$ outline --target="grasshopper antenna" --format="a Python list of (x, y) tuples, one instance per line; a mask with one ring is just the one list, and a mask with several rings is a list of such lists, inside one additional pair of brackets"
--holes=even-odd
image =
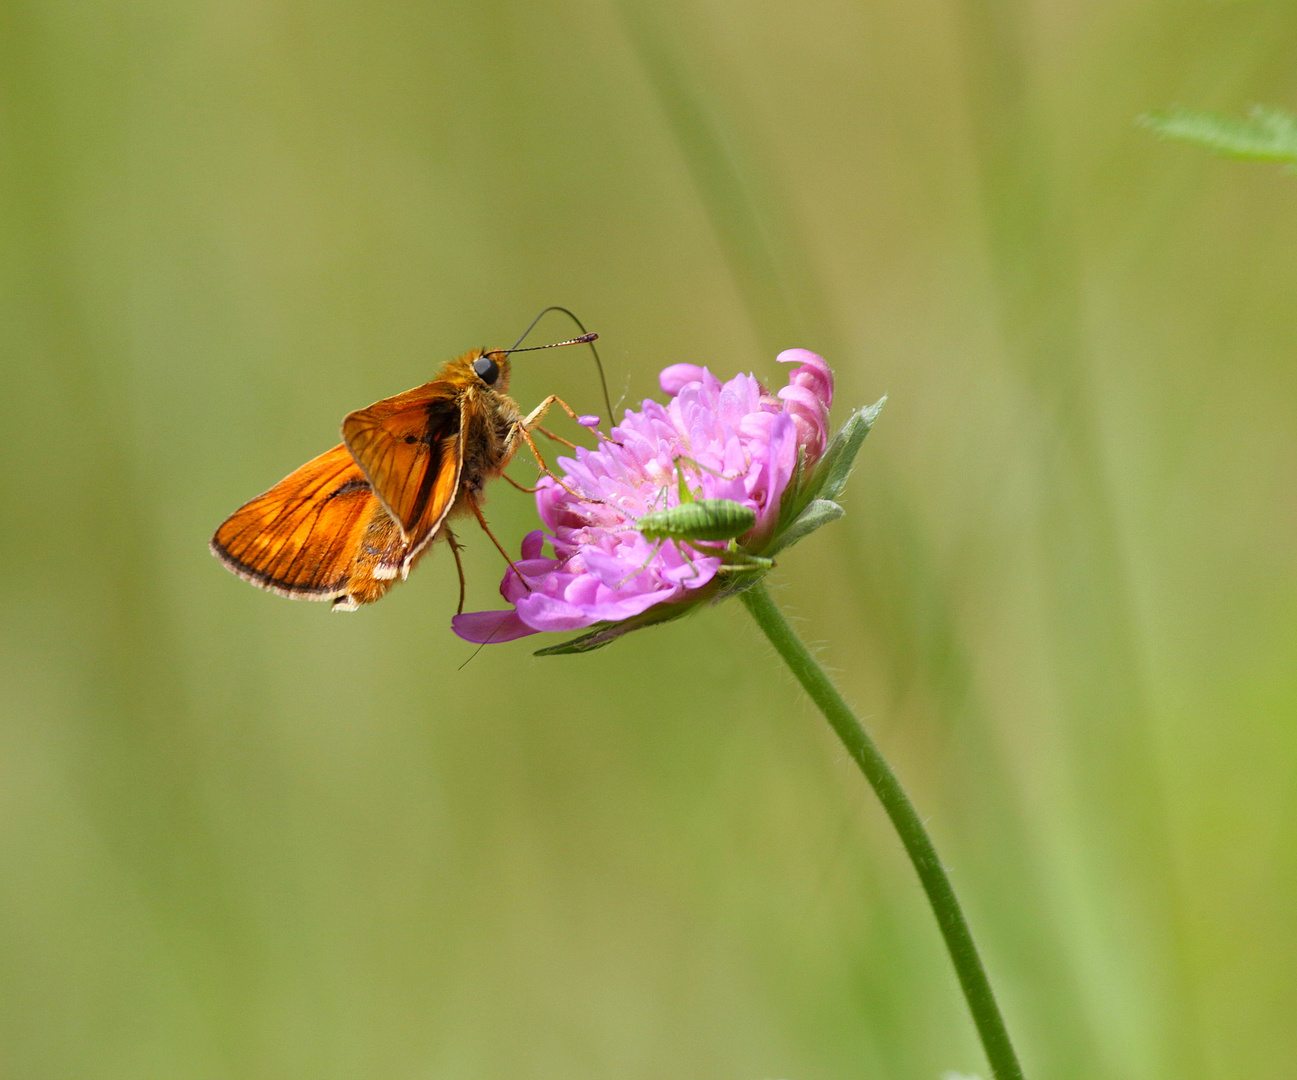
[(486, 639), (482, 641), (463, 663), (460, 664), (457, 671), (461, 671), (480, 654), (485, 647), (503, 627), (507, 618), (508, 612), (504, 612), (499, 622)]
[(554, 305), (545, 308), (538, 314), (508, 352), (523, 351), (519, 347), (543, 317), (550, 312), (559, 312), (568, 316), (582, 333), (582, 337), (561, 344), (586, 343), (590, 345), (599, 375), (602, 393), (607, 409), (607, 422), (611, 428), (614, 421), (613, 411), (605, 375), (600, 356), (593, 343), (597, 335), (588, 333), (580, 320), (570, 310), (560, 306)]

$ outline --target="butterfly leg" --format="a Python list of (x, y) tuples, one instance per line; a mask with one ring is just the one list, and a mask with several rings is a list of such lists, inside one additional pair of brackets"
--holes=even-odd
[(538, 424), (534, 428), (534, 429), (553, 441), (566, 446), (573, 450), (577, 450), (577, 445)]
[(603, 501), (583, 496), (574, 491), (565, 484), (549, 468), (540, 454), (530, 433), (533, 428), (541, 431), (549, 437), (577, 449), (573, 445), (540, 427), (540, 422), (552, 406), (557, 405), (561, 408), (575, 421), (580, 422), (580, 415), (567, 403), (556, 395), (549, 395), (530, 412), (522, 421), (517, 430), (517, 437), (521, 437), (535, 457), (542, 472), (554, 479), (557, 484), (575, 498), (596, 502)]
[(584, 496), (570, 488), (550, 469), (538, 449), (525, 422), (516, 428), (517, 437), (521, 438), (535, 458), (542, 473), (549, 476), (560, 487), (575, 499), (593, 502), (601, 501)]
[(471, 492), (466, 495), (467, 501), (483, 530), (491, 540), (519, 580), (528, 591), (532, 591), (531, 587), (521, 573), (507, 552), (492, 532), (475, 498)]
[(442, 525), (442, 531), (455, 559), (459, 582), (459, 599), (457, 614), (462, 614), (465, 605), (466, 591), (466, 582), (460, 553), (462, 548), (455, 535), (447, 525)]
[(529, 429), (536, 428), (552, 406), (557, 405), (565, 411), (571, 418), (579, 423), (580, 415), (568, 404), (556, 395), (551, 394), (544, 399), (524, 419), (522, 424)]
[(537, 487), (527, 487), (514, 480), (505, 473), (499, 474), (511, 485), (520, 491), (530, 494), (534, 494), (540, 489)]
[[(523, 421), (524, 425), (530, 429), (540, 429), (540, 422), (552, 406), (557, 405), (566, 412), (568, 416), (580, 425), (581, 417), (574, 408), (556, 395), (548, 395)], [(606, 441), (613, 441), (606, 435), (596, 430), (597, 437)], [(551, 438), (557, 438), (548, 431), (543, 432)], [(610, 415), (609, 422), (613, 420)], [(556, 441), (565, 441), (560, 439)]]

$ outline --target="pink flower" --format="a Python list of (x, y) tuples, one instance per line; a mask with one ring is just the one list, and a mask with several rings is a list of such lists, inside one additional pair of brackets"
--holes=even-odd
[[(565, 473), (562, 487), (549, 477), (542, 478), (536, 504), (545, 529), (532, 532), (522, 542), (522, 557), (502, 581), (501, 593), (514, 609), (463, 614), (452, 620), (455, 633), (471, 642), (502, 642), (540, 631), (567, 631), (641, 617), (660, 605), (681, 605), (717, 595), (727, 547), (723, 542), (657, 542), (643, 536), (636, 523), (644, 514), (678, 505), (681, 475), (694, 499), (724, 499), (752, 510), (756, 524), (736, 541), (743, 552), (757, 556), (772, 539), (791, 480), (811, 470), (825, 450), (834, 376), (822, 357), (801, 349), (779, 353), (778, 361), (797, 364), (786, 387), (773, 396), (752, 375), (740, 375), (722, 383), (704, 367), (681, 363), (662, 370), (659, 381), (670, 402), (645, 401), (639, 412), (627, 410), (624, 420), (594, 449), (578, 448), (575, 458), (558, 458)], [(554, 556), (543, 553), (548, 538)]]

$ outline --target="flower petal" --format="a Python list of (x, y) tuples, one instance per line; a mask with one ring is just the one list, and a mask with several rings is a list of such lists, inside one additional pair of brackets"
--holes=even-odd
[(659, 382), (662, 391), (668, 395), (674, 397), (687, 385), (691, 383), (698, 383), (702, 381), (705, 369), (697, 365), (685, 363), (668, 366), (660, 373)]
[(460, 613), (451, 619), (452, 631), (465, 640), (478, 644), (501, 643), (533, 634), (536, 630), (526, 625), (514, 610)]
[(805, 385), (812, 389), (821, 400), (826, 408), (831, 407), (834, 387), (834, 378), (832, 370), (824, 359), (817, 354), (805, 349), (791, 349), (782, 351), (775, 359), (780, 363), (795, 363), (801, 365), (791, 373), (789, 379), (790, 384)]

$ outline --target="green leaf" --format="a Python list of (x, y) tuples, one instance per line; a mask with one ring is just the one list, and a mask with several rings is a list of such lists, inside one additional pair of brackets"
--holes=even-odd
[(766, 550), (765, 555), (771, 556), (798, 542), (815, 530), (842, 517), (845, 511), (838, 503), (826, 499), (814, 499), (788, 528), (776, 536), (773, 542)]
[(1141, 116), (1139, 122), (1163, 138), (1201, 146), (1219, 155), (1239, 159), (1297, 164), (1297, 117), (1282, 110), (1256, 105), (1244, 119), (1184, 108)]

